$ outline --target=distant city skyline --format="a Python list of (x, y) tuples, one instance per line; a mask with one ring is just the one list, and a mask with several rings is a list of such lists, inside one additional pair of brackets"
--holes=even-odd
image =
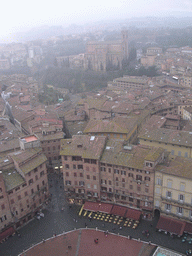
[(92, 2), (89, 2), (85, 0), (79, 1), (70, 1), (64, 4), (57, 0), (53, 2), (41, 1), (34, 0), (31, 4), (23, 0), (14, 1), (12, 0), (1, 2), (1, 10), (2, 10), (0, 18), (1, 25), (0, 38), (4, 38), (5, 41), (9, 41), (14, 37), (14, 33), (43, 25), (58, 25), (67, 26), (71, 24), (78, 24), (83, 25), (84, 23), (112, 19), (114, 20), (119, 19), (127, 19), (135, 17), (156, 16), (180, 16), (184, 15), (188, 16), (192, 16), (192, 0), (186, 0), (182, 1), (178, 0), (145, 0), (128, 1), (124, 0), (116, 1), (100, 0)]

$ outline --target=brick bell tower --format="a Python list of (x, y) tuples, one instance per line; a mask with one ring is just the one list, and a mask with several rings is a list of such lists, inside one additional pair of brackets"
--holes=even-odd
[(129, 55), (128, 48), (128, 30), (122, 30), (121, 34), (122, 40), (122, 44), (121, 42), (122, 46), (122, 58), (125, 60), (127, 60)]

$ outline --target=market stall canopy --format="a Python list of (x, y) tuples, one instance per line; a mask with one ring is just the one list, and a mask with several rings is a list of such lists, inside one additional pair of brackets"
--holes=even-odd
[(181, 236), (183, 234), (186, 223), (181, 221), (170, 218), (164, 217), (166, 216), (161, 216), (157, 224), (156, 228), (160, 230), (168, 232), (176, 235), (180, 235)]
[(110, 214), (111, 210), (113, 206), (112, 204), (103, 203), (91, 202), (87, 202), (89, 201), (85, 202), (84, 207), (83, 209), (89, 211), (97, 212), (101, 212)]
[(0, 234), (0, 243), (3, 239), (7, 238), (12, 235), (15, 231), (13, 227), (11, 227), (7, 229)]

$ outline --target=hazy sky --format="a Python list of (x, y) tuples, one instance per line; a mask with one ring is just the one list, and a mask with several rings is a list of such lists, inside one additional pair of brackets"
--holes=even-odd
[(0, 36), (4, 36), (27, 27), (34, 27), (47, 24), (60, 25), (67, 25), (72, 23), (81, 24), (91, 21), (97, 21), (103, 19), (112, 19), (127, 18), (143, 16), (156, 16), (154, 15), (163, 16), (168, 14), (172, 15), (176, 12), (192, 12), (192, 0), (115, 0), (117, 1), (109, 0), (97, 0), (93, 1), (83, 0), (69, 0), (65, 1), (57, 0), (52, 1), (38, 0), (29, 1), (25, 0), (5, 0), (0, 3), (1, 10), (0, 21), (1, 27)]

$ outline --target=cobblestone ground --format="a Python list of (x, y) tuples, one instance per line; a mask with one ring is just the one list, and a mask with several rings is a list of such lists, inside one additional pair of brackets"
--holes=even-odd
[[(192, 249), (192, 245), (186, 243), (182, 243), (180, 238), (172, 238), (168, 235), (159, 233), (155, 231), (156, 224), (158, 220), (156, 218), (151, 222), (144, 220), (142, 220), (138, 227), (134, 230), (130, 228), (125, 227), (120, 230), (118, 226), (111, 223), (104, 223), (100, 221), (95, 220), (89, 221), (87, 217), (78, 216), (79, 206), (73, 206), (70, 209), (65, 200), (63, 190), (63, 181), (58, 175), (54, 174), (50, 178), (50, 193), (52, 194), (52, 198), (50, 203), (44, 211), (45, 217), (39, 220), (35, 219), (23, 227), (19, 231), (22, 237), (19, 237), (16, 235), (10, 238), (2, 244), (0, 244), (0, 256), (15, 256), (30, 247), (30, 246), (50, 237), (51, 237), (55, 234), (59, 234), (76, 228), (84, 228), (85, 224), (90, 228), (94, 228), (98, 227), (98, 229), (103, 230), (110, 230), (108, 231), (126, 236), (130, 235), (134, 238), (139, 238), (145, 241), (151, 241), (156, 244), (183, 253), (185, 253), (187, 249)], [(150, 234), (149, 238), (146, 238), (142, 233), (143, 230), (149, 230)], [(73, 220), (77, 220), (77, 222)]]

